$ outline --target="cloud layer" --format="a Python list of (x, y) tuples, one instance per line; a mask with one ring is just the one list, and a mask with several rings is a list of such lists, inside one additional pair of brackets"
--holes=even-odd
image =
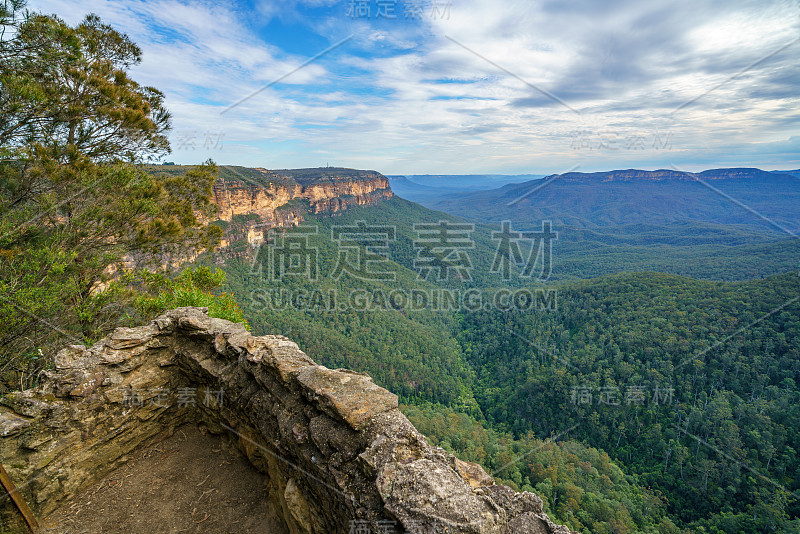
[[(57, 15), (74, 24), (91, 11), (131, 36), (144, 50), (143, 63), (132, 72), (136, 80), (163, 90), (174, 116), (173, 155), (168, 159), (192, 164), (210, 157), (221, 163), (277, 168), (330, 165), (370, 168), (386, 173), (554, 173), (579, 165), (581, 170), (676, 167), (692, 170), (727, 166), (800, 168), (800, 62), (800, 10), (796, 2), (706, 1), (639, 2), (458, 0), (341, 2), (318, 0), (250, 3), (92, 0), (33, 0), (28, 7)], [(313, 56), (344, 40), (342, 44), (308, 63)], [(233, 109), (229, 106), (256, 92)]]

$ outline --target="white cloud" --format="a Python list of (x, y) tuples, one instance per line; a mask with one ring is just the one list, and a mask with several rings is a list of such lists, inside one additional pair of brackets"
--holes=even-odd
[[(343, 8), (306, 25), (333, 43), (353, 31), (353, 48), (342, 47), (222, 115), (226, 106), (298, 67), (306, 58), (286, 53), (255, 29), (252, 19), (256, 16), (261, 27), (272, 19), (298, 20), (297, 6), (331, 6), (332, 0), (261, 2), (251, 14), (234, 5), (157, 0), (153, 2), (35, 0), (30, 7), (55, 12), (74, 24), (89, 10), (130, 35), (144, 49), (144, 62), (133, 71), (137, 80), (164, 90), (178, 131), (197, 133), (200, 145), (205, 132), (224, 132), (224, 150), (178, 150), (172, 158), (186, 163), (212, 157), (223, 163), (273, 167), (308, 166), (322, 163), (368, 167), (387, 172), (558, 172), (579, 161), (598, 169), (632, 166), (654, 167), (673, 157), (680, 166), (708, 160), (733, 161), (730, 147), (740, 147), (738, 154), (749, 152), (752, 166), (792, 166), (786, 151), (770, 150), (764, 140), (780, 143), (800, 134), (797, 123), (785, 119), (800, 103), (789, 89), (800, 81), (796, 44), (732, 81), (725, 81), (749, 64), (800, 35), (796, 5), (790, 2), (592, 2), (452, 0), (449, 19), (426, 16), (417, 27), (398, 19), (397, 24), (374, 24), (372, 20), (346, 19)], [(574, 150), (575, 135), (586, 130), (602, 140), (639, 145), (641, 136), (649, 138), (644, 149)], [(653, 136), (671, 134), (672, 150), (653, 149)], [(511, 75), (449, 40), (449, 36), (517, 76)], [(551, 93), (582, 113), (577, 114), (544, 95), (536, 87)], [(671, 110), (723, 84), (676, 114)]]

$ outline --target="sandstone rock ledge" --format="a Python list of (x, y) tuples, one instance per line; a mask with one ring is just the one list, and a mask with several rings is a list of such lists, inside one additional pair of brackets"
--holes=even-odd
[(331, 370), (317, 364), (288, 339), (281, 336), (253, 337), (242, 325), (208, 317), (204, 308), (181, 308), (169, 312), (140, 328), (120, 328), (90, 348), (72, 345), (56, 355), (54, 368), (38, 388), (10, 394), (0, 401), (0, 457), (37, 514), (48, 515), (68, 497), (96, 481), (126, 461), (129, 453), (167, 429), (191, 421), (206, 425), (211, 431), (233, 435), (252, 464), (269, 476), (269, 490), (265, 496), (276, 503), (290, 532), (319, 534), (356, 532), (539, 533), (571, 534), (569, 528), (554, 524), (543, 512), (541, 499), (532, 493), (518, 493), (497, 484), (479, 466), (460, 461), (440, 448), (432, 447), (397, 408), (397, 396), (374, 384), (369, 376), (347, 370)]

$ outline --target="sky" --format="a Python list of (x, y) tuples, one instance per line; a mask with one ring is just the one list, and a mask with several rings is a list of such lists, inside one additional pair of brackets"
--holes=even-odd
[(339, 0), (202, 1), (158, 0), (29, 0), (28, 9), (55, 14), (74, 25), (91, 12), (131, 37), (142, 49), (142, 62), (131, 69), (133, 79), (163, 91), (173, 118), (170, 161), (192, 165), (210, 158), (218, 163), (275, 169), (330, 166), (370, 169), (387, 174), (550, 174), (575, 170), (588, 172), (626, 168), (698, 170), (722, 167), (759, 167), (767, 170), (800, 168), (800, 6), (797, 1), (611, 0)]

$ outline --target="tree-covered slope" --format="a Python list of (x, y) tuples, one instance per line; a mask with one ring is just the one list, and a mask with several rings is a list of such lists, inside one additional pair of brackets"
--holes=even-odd
[(553, 279), (582, 279), (624, 272), (658, 271), (711, 280), (746, 280), (779, 274), (797, 268), (800, 251), (800, 241), (796, 236), (800, 231), (800, 179), (790, 173), (767, 172), (756, 169), (714, 169), (695, 174), (669, 170), (653, 171), (626, 170), (597, 173), (568, 173), (489, 190), (447, 195), (425, 205), (475, 222), (488, 235), (507, 220), (518, 230), (537, 228), (545, 220), (551, 221), (559, 238), (554, 244)]
[[(420, 280), (414, 268), (414, 223), (456, 219), (397, 198), (375, 207), (349, 209), (333, 217), (308, 217), (304, 226), (317, 226), (308, 243), (317, 251), (319, 273), (318, 280), (288, 277), (272, 279), (265, 275), (264, 245), (253, 250), (253, 261), (227, 260), (228, 288), (234, 292), (255, 334), (285, 333), (322, 364), (332, 367), (345, 367), (370, 374), (377, 383), (400, 395), (406, 415), (435, 443), (444, 446), (466, 460), (480, 462), (499, 480), (519, 489), (534, 490), (547, 500), (546, 506), (557, 519), (586, 532), (676, 531), (666, 513), (666, 504), (658, 494), (643, 487), (603, 453), (560, 435), (556, 441), (544, 440), (532, 434), (514, 437), (508, 431), (491, 429), (474, 395), (481, 391), (457, 337), (465, 310), (386, 308), (370, 310), (354, 309), (346, 299), (344, 308), (328, 306), (323, 298), (334, 293), (338, 296), (359, 292), (423, 291), (430, 292), (480, 287), (483, 282), (497, 278), (488, 270), (493, 250), (487, 236), (476, 238), (476, 249), (483, 259), (476, 262), (473, 279), (448, 281)], [(353, 225), (360, 221), (373, 225), (392, 223), (397, 235), (387, 254), (391, 260), (381, 267), (395, 274), (394, 281), (369, 281), (348, 276), (334, 277), (338, 249), (331, 237), (332, 228)], [(305, 295), (303, 301), (283, 301), (273, 295)], [(317, 301), (312, 294), (323, 296)]]
[(521, 434), (530, 431), (543, 436), (573, 428), (568, 435), (609, 453), (644, 484), (661, 490), (670, 502), (670, 511), (686, 525), (713, 524), (727, 532), (787, 529), (786, 517), (797, 519), (800, 469), (796, 452), (800, 446), (800, 391), (797, 387), (800, 371), (800, 278), (795, 272), (763, 280), (736, 284), (710, 283), (658, 273), (619, 275), (559, 286), (559, 310), (552, 312), (481, 311), (463, 316), (459, 337), (465, 357), (477, 374), (476, 398), (491, 425)]
[[(490, 268), (495, 250), (488, 225), (474, 227), (474, 267), (471, 280), (420, 280), (414, 268), (414, 223), (457, 219), (396, 198), (375, 207), (350, 209), (333, 217), (309, 217), (305, 224), (317, 227), (310, 241), (319, 256), (319, 278), (313, 282), (301, 279), (265, 280), (251, 262), (228, 262), (229, 281), (256, 333), (285, 332), (323, 364), (369, 372), (379, 383), (400, 395), (412, 420), (433, 439), (467, 459), (480, 462), (491, 471), (516, 458), (509, 470), (496, 476), (519, 488), (528, 486), (547, 496), (553, 515), (587, 532), (641, 531), (667, 520), (660, 505), (678, 525), (700, 532), (791, 529), (798, 510), (793, 492), (798, 489), (798, 388), (798, 274), (794, 272), (757, 281), (734, 283), (712, 282), (659, 273), (618, 274), (590, 280), (537, 283), (558, 292), (557, 309), (498, 310), (494, 309), (411, 310), (401, 306), (370, 311), (349, 307), (332, 309), (319, 300), (307, 299), (301, 304), (268, 300), (263, 291), (349, 294), (354, 291), (379, 292), (473, 288), (491, 292), (504, 284)], [(333, 228), (358, 224), (394, 226), (385, 268), (396, 276), (394, 281), (373, 281), (332, 274), (340, 251), (331, 237)], [(624, 473), (623, 479), (591, 475), (605, 452)], [(735, 230), (706, 226), (707, 235), (718, 230), (734, 248), (740, 237)], [(506, 287), (530, 287), (536, 283), (515, 278)], [(541, 441), (550, 436), (569, 443), (556, 446)], [(629, 518), (617, 508), (627, 498)], [(708, 258), (708, 269), (721, 269)], [(641, 234), (659, 232), (651, 226)]]

